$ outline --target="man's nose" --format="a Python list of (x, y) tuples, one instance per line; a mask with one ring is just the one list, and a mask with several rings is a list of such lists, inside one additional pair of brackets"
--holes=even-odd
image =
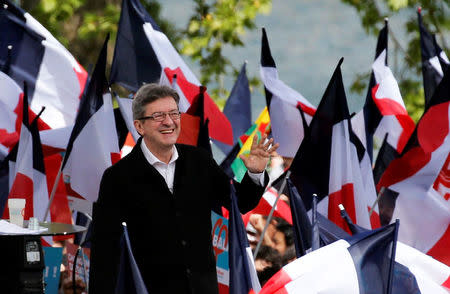
[(164, 124), (172, 124), (173, 122), (173, 120), (168, 113), (165, 113), (164, 116), (164, 120), (161, 122)]

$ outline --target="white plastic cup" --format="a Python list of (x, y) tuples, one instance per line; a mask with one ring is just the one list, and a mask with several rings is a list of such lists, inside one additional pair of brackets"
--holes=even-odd
[(17, 198), (8, 199), (9, 214), (10, 218), (10, 223), (23, 227), (25, 204), (25, 199)]

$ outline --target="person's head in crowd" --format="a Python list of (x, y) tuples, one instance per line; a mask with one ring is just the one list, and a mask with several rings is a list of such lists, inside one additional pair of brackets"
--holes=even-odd
[(173, 147), (177, 140), (180, 133), (181, 126), (180, 119), (180, 113), (178, 105), (179, 101), (179, 96), (176, 91), (169, 87), (156, 84), (148, 84), (141, 87), (136, 94), (132, 104), (132, 109), (134, 124), (137, 131), (142, 137), (149, 150), (157, 156), (170, 155)]
[[(254, 249), (259, 241), (267, 221), (267, 217), (260, 214), (252, 214), (249, 219), (249, 224), (247, 227), (247, 233), (249, 236), (249, 240), (251, 248)], [(276, 222), (273, 218), (271, 223), (268, 227), (265, 233), (262, 244), (273, 247), (273, 243), (272, 238), (275, 232), (275, 226)]]
[(261, 286), (262, 286), (277, 272), (281, 269), (282, 265), (282, 258), (279, 252), (275, 249), (269, 246), (262, 245), (255, 259), (255, 266), (257, 273)]
[[(288, 222), (283, 219), (278, 217), (274, 217), (269, 225), (263, 238), (263, 244), (271, 247), (279, 251), (280, 254), (283, 255), (289, 246), (293, 246), (294, 242), (293, 235), (293, 231), (292, 227)], [(265, 225), (267, 221), (267, 217), (259, 214), (252, 214), (249, 219), (249, 223), (254, 230), (247, 229), (247, 232), (251, 239), (250, 244), (253, 250), (259, 240)]]
[(290, 245), (292, 246), (288, 246), (284, 254), (281, 259), (282, 265), (283, 266), (293, 261), (297, 258), (296, 254), (295, 247), (294, 245)]
[(283, 255), (284, 255), (286, 251), (289, 247), (293, 246), (294, 242), (293, 230), (292, 226), (288, 222), (281, 218), (277, 218), (276, 220), (275, 231), (272, 237), (272, 239), (274, 244), (274, 248), (278, 250), (282, 256)]

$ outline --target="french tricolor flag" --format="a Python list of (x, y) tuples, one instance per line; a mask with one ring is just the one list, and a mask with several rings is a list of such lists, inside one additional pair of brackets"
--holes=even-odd
[(29, 14), (7, 0), (2, 0), (2, 7), (0, 7), (0, 25), (2, 29), (0, 36), (0, 65), (5, 73), (11, 77), (20, 86), (27, 81), (30, 103), (30, 110), (37, 114), (42, 107), (46, 106), (46, 110), (39, 118), (52, 129), (73, 125), (77, 112), (81, 96), (83, 92), (87, 77), (87, 73), (67, 50), (38, 22)]
[(254, 263), (251, 249), (249, 245), (244, 225), (237, 203), (234, 186), (231, 186), (231, 203), (229, 219), (229, 254), (230, 276), (230, 281), (229, 294), (254, 294), (259, 292), (261, 288), (257, 275)]
[[(23, 118), (20, 133), (20, 137), (17, 149), (13, 150), (11, 155), (8, 159), (9, 169), (9, 193), (8, 198), (22, 198), (26, 199), (26, 203), (24, 217), (25, 220), (31, 217), (36, 217), (41, 221), (50, 221), (50, 217), (44, 218), (49, 200), (49, 196), (45, 171), (42, 148), (36, 121), (31, 124), (29, 123), (28, 110), (27, 88), (25, 85), (23, 99)], [(9, 218), (9, 212), (7, 202), (3, 212), (3, 218)]]
[[(3, 159), (16, 144), (19, 140), (21, 125), (22, 127), (23, 99), (23, 91), (15, 81), (3, 72), (0, 71), (0, 89), (2, 89), (0, 96), (0, 159)], [(68, 136), (73, 125), (62, 128), (52, 129), (41, 119), (42, 114), (38, 118), (36, 113), (29, 109), (28, 114), (31, 121), (36, 120), (44, 150), (44, 156), (54, 154), (56, 150), (63, 150), (67, 144)]]
[(260, 68), (260, 75), (264, 84), (266, 97), (267, 106), (269, 111), (271, 124), (274, 140), (280, 144), (277, 153), (286, 157), (294, 157), (303, 138), (305, 130), (303, 128), (301, 113), (303, 111), (306, 121), (310, 122), (316, 110), (316, 108), (304, 97), (299, 93), (285, 84), (284, 82), (279, 79), (276, 65), (271, 53), (267, 36), (265, 29), (263, 27), (262, 34), (261, 63)]
[[(18, 143), (22, 125), (24, 105), (23, 106), (24, 97), (22, 89), (8, 76), (0, 71), (0, 89), (2, 89), (0, 96), (0, 162), (4, 159), (5, 163), (0, 163), (0, 165), (4, 164), (4, 170), (0, 172), (0, 210), (2, 213), (9, 191), (10, 185), (8, 185), (9, 179), (14, 179), (13, 175), (10, 176), (8, 166), (16, 161), (17, 148), (14, 148)], [(49, 192), (51, 190), (61, 163), (61, 156), (57, 152), (66, 148), (67, 140), (61, 138), (60, 132), (66, 128), (51, 129), (40, 118), (43, 112), (38, 116), (28, 108), (28, 120), (33, 121), (32, 128), (34, 124), (39, 130), (40, 141), (42, 144), (43, 154), (48, 188)], [(62, 181), (60, 181), (51, 208), (51, 220), (66, 223), (71, 223), (71, 213), (68, 206), (66, 193)]]
[[(117, 83), (129, 90), (135, 92), (145, 83), (157, 82), (172, 85), (175, 74), (177, 79), (176, 89), (180, 96), (180, 110), (185, 113), (199, 92), (200, 82), (186, 64), (165, 35), (138, 0), (123, 0), (122, 8), (111, 71), (110, 83)], [(209, 119), (209, 129), (211, 138), (229, 145), (233, 145), (233, 138), (231, 124), (225, 116), (214, 103), (207, 93), (205, 93), (205, 120)]]
[[(258, 204), (254, 209), (243, 216), (245, 221), (249, 218), (251, 214), (260, 214), (266, 216), (268, 216), (273, 207), (278, 196), (278, 191), (274, 187), (270, 187), (265, 191)], [(290, 224), (293, 225), (291, 211), (289, 205), (285, 202), (283, 200), (279, 199), (277, 203), (273, 212), (273, 216), (282, 218)]]
[(388, 66), (388, 23), (386, 19), (385, 25), (379, 34), (376, 50), (375, 60), (372, 66), (372, 72), (365, 104), (363, 110), (356, 115), (352, 120), (353, 127), (356, 133), (366, 148), (371, 160), (373, 160), (372, 154), (373, 150), (373, 137), (375, 136), (381, 144), (387, 133), (387, 143), (400, 153), (402, 151), (414, 129), (415, 124), (408, 114), (404, 103), (396, 80)]
[[(316, 294), (320, 293), (347, 294), (390, 293), (415, 294), (448, 294), (450, 271), (449, 267), (400, 242), (396, 242), (395, 233), (395, 224), (377, 230), (356, 235), (349, 239), (339, 240), (306, 255), (285, 266), (267, 282), (260, 292), (262, 294), (296, 294), (305, 293)], [(396, 244), (395, 249), (391, 247)]]
[(420, 36), (420, 40), (422, 63), (422, 70), (425, 99), (425, 104), (428, 104), (436, 89), (443, 77), (444, 73), (450, 66), (450, 62), (447, 56), (437, 43), (435, 35), (430, 33), (422, 22), (421, 8), (419, 7), (417, 12), (418, 16), (418, 21)]
[(352, 131), (347, 103), (340, 68), (342, 58), (331, 79), (309, 127), (309, 131), (303, 140), (290, 168), (291, 172), (290, 178), (300, 193), (307, 210), (311, 209), (312, 195), (317, 194), (319, 198), (318, 211), (342, 228), (348, 229), (340, 216), (338, 205), (343, 204), (354, 222), (363, 227), (368, 228), (374, 227), (369, 218), (368, 199), (374, 199), (377, 195), (365, 195), (368, 191), (364, 186), (364, 182), (362, 178), (357, 148), (353, 141), (354, 135)]
[(20, 127), (22, 122), (18, 115), (18, 112), (22, 113), (22, 109), (18, 109), (20, 100), (23, 96), (23, 91), (16, 82), (3, 72), (0, 71), (0, 88), (3, 91), (0, 91), (0, 160), (4, 158), (8, 154), (10, 150), (18, 141), (20, 134)]
[(87, 86), (87, 89), (81, 100), (79, 112), (77, 116), (73, 130), (70, 137), (62, 167), (65, 182), (70, 184), (70, 188), (77, 194), (86, 200), (93, 202), (97, 200), (101, 177), (105, 169), (119, 160), (120, 156), (118, 141), (115, 125), (111, 94), (107, 90), (107, 83), (105, 75), (108, 36), (99, 55), (95, 68)]
[(379, 191), (383, 186), (392, 192), (385, 199), (385, 214), (389, 220), (400, 219), (402, 223), (399, 235), (399, 240), (421, 251), (430, 255), (444, 263), (450, 266), (450, 216), (449, 199), (435, 190), (433, 186), (449, 155), (450, 149), (450, 70), (447, 71), (428, 104), (425, 111), (408, 143), (400, 157), (392, 161), (385, 171), (377, 185)]

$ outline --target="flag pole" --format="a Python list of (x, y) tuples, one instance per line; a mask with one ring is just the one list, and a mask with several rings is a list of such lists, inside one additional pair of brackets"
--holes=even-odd
[(316, 250), (320, 248), (320, 239), (318, 223), (317, 218), (317, 201), (318, 197), (317, 194), (313, 194), (312, 203), (312, 240), (312, 251)]
[(289, 178), (291, 172), (292, 171), (288, 170), (284, 179), (281, 186), (277, 196), (266, 221), (266, 223), (259, 239), (252, 258), (256, 259), (257, 253), (258, 253), (263, 241), (263, 238), (271, 222), (272, 217), (278, 201), (286, 184), (287, 178)]
[(385, 187), (381, 187), (381, 188), (377, 196), (377, 198), (374, 202), (369, 212), (369, 218), (370, 218), (373, 212), (375, 207), (377, 206), (379, 201), (381, 197), (384, 193), (385, 189)]
[(394, 274), (395, 260), (397, 244), (400, 221), (399, 219), (396, 219), (395, 224), (395, 228), (394, 235), (391, 252), (391, 256), (389, 272), (387, 287), (387, 294), (391, 294), (392, 293)]
[(62, 166), (63, 164), (67, 153), (65, 152), (63, 157), (55, 180), (53, 185), (52, 190), (50, 195), (48, 204), (44, 217), (43, 222), (46, 222), (46, 220), (50, 210), (51, 204), (54, 198), (58, 184), (62, 171)]

